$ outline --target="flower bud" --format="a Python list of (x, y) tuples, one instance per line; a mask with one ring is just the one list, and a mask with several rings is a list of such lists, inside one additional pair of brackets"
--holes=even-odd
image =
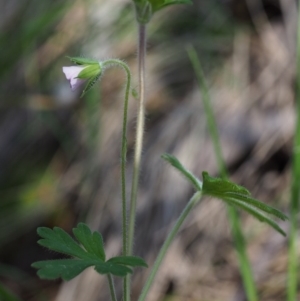
[(92, 87), (100, 77), (102, 72), (101, 63), (97, 61), (89, 59), (81, 58), (70, 58), (69, 59), (78, 66), (63, 67), (63, 72), (70, 83), (72, 91), (76, 90), (78, 88), (83, 85), (87, 81), (88, 81), (83, 91), (81, 96), (83, 96), (86, 92), (92, 88)]

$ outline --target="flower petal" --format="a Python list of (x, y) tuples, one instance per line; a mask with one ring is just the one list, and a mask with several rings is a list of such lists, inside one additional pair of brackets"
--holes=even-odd
[(73, 91), (80, 87), (85, 81), (84, 79), (78, 79), (77, 77), (82, 70), (86, 68), (86, 66), (72, 66), (68, 67), (63, 67), (63, 72), (68, 80), (70, 81), (70, 83), (72, 91)]

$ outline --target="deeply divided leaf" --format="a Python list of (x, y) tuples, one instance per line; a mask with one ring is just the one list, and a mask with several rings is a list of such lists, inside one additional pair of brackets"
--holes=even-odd
[(208, 195), (217, 197), (221, 196), (225, 193), (227, 192), (238, 193), (244, 195), (249, 195), (250, 197), (250, 192), (245, 188), (228, 180), (217, 178), (211, 177), (208, 173), (204, 171), (202, 174), (203, 178), (203, 193)]
[(271, 219), (266, 215), (271, 215), (278, 218), (285, 220), (289, 218), (280, 211), (275, 208), (265, 204), (251, 197), (250, 193), (247, 189), (228, 180), (217, 178), (211, 177), (207, 172), (203, 172), (203, 195), (205, 195), (218, 198), (226, 202), (231, 205), (239, 208), (244, 210), (256, 218), (260, 221), (268, 224), (281, 234), (285, 236), (285, 232), (280, 228), (276, 222)]
[(37, 229), (37, 233), (43, 238), (37, 242), (41, 245), (51, 250), (68, 255), (79, 258), (85, 257), (86, 253), (74, 240), (70, 235), (60, 228), (56, 227), (55, 226), (53, 230), (49, 228), (41, 227)]
[(105, 261), (105, 254), (103, 240), (101, 234), (97, 232), (96, 231), (92, 233), (92, 232), (87, 225), (83, 223), (79, 223), (77, 227), (73, 229), (73, 232), (78, 241), (80, 242), (88, 253), (95, 255), (102, 260)]
[(79, 275), (82, 271), (91, 266), (95, 265), (96, 262), (93, 260), (89, 260), (67, 259), (61, 259), (59, 260), (54, 260), (40, 261), (32, 264), (32, 267), (39, 269), (37, 273), (41, 279), (47, 279), (52, 280), (60, 278), (64, 280), (70, 280)]
[(38, 243), (50, 249), (77, 258), (75, 259), (64, 259), (44, 261), (40, 261), (32, 264), (32, 267), (37, 268), (39, 277), (45, 279), (54, 279), (61, 278), (64, 280), (68, 280), (72, 279), (81, 273), (85, 269), (92, 265), (99, 274), (111, 274), (117, 276), (123, 277), (132, 272), (132, 267), (148, 267), (144, 260), (138, 257), (130, 256), (118, 256), (105, 261), (105, 254), (103, 240), (101, 234), (97, 232), (92, 232), (88, 226), (84, 223), (80, 223), (73, 230), (74, 235), (79, 243), (76, 242), (70, 235), (60, 228), (56, 227), (53, 230), (45, 227), (39, 228), (37, 232), (43, 238), (38, 241)]

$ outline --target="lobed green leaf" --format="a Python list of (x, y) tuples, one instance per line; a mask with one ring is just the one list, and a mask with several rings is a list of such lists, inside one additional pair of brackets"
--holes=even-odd
[(174, 167), (190, 181), (197, 190), (202, 191), (203, 195), (205, 195), (218, 198), (234, 206), (241, 208), (259, 220), (268, 224), (281, 234), (285, 236), (285, 232), (279, 227), (277, 223), (264, 214), (265, 213), (281, 219), (284, 221), (289, 218), (283, 213), (275, 208), (265, 204), (253, 198), (248, 190), (244, 187), (225, 179), (212, 177), (205, 171), (202, 173), (203, 177), (203, 184), (190, 172), (181, 164), (177, 158), (168, 154), (165, 154), (161, 156), (164, 159)]
[(73, 229), (73, 232), (78, 241), (81, 243), (87, 252), (94, 255), (103, 261), (105, 261), (105, 256), (104, 245), (102, 235), (98, 232), (96, 231), (92, 233), (90, 229), (87, 225), (83, 223), (79, 223), (76, 228)]
[(125, 266), (116, 264), (115, 263), (105, 262), (105, 264), (97, 265), (96, 264), (95, 269), (98, 273), (103, 274), (114, 274), (112, 275), (123, 277), (127, 275), (128, 274), (132, 274), (132, 269), (129, 268)]
[(231, 205), (238, 207), (244, 210), (259, 220), (268, 224), (281, 234), (285, 236), (285, 232), (278, 226), (279, 225), (263, 213), (274, 216), (283, 220), (289, 219), (288, 217), (280, 211), (253, 198), (252, 198), (250, 193), (247, 189), (228, 180), (223, 179), (219, 178), (214, 178), (210, 176), (207, 172), (203, 172), (203, 194), (206, 195), (218, 198), (225, 201)]
[(37, 268), (39, 277), (45, 279), (56, 279), (61, 277), (64, 280), (68, 280), (72, 279), (81, 273), (86, 267), (94, 266), (96, 271), (101, 274), (110, 274), (123, 277), (132, 272), (131, 267), (147, 267), (147, 265), (143, 259), (135, 256), (118, 256), (105, 261), (105, 254), (103, 240), (101, 234), (97, 232), (92, 232), (88, 226), (84, 223), (80, 223), (73, 230), (74, 235), (81, 244), (81, 246), (68, 234), (63, 230), (55, 226), (53, 230), (45, 227), (38, 228), (38, 233), (42, 238), (37, 242), (43, 246), (55, 251), (75, 257), (78, 259), (65, 259), (44, 261), (40, 261), (32, 264), (32, 267)]
[(51, 250), (68, 255), (79, 258), (86, 258), (87, 254), (77, 243), (71, 236), (59, 227), (54, 227), (53, 230), (45, 227), (41, 227), (37, 229), (37, 234), (43, 238), (37, 242), (41, 245)]
[(205, 170), (203, 173), (202, 171), (203, 181), (203, 193), (212, 196), (218, 197), (222, 197), (224, 193), (229, 192), (236, 193), (249, 196), (251, 195), (249, 191), (245, 188), (228, 180), (227, 180), (220, 178), (211, 177)]
[(97, 262), (94, 260), (89, 260), (67, 259), (59, 259), (57, 260), (53, 260), (41, 261), (33, 263), (32, 267), (39, 269), (37, 273), (40, 278), (43, 279), (53, 280), (56, 279), (61, 278), (64, 280), (70, 280), (74, 278), (87, 268), (96, 264)]
[(94, 266), (96, 271), (100, 274), (104, 275), (107, 274), (111, 274), (117, 276), (123, 277), (130, 273), (132, 273), (132, 269), (126, 266), (111, 262), (103, 262), (98, 260), (88, 259), (81, 260), (77, 259), (57, 259), (59, 260), (54, 260), (40, 261), (32, 264), (32, 267), (39, 269), (37, 273), (41, 279), (45, 279), (52, 280), (60, 278), (64, 280), (70, 280), (74, 278), (80, 274), (84, 270), (89, 267)]

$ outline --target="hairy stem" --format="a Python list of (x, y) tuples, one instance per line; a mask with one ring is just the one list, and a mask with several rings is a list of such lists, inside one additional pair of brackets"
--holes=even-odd
[(111, 296), (111, 300), (113, 301), (117, 301), (115, 289), (114, 284), (113, 278), (111, 274), (108, 274), (107, 276), (109, 284), (110, 292)]
[[(123, 61), (114, 59), (110, 59), (103, 62), (103, 69), (114, 65), (122, 67), (125, 70), (127, 78), (125, 93), (124, 108), (123, 120), (122, 131), (122, 139), (121, 160), (121, 164), (122, 200), (122, 226), (123, 246), (123, 250), (122, 252), (124, 256), (128, 255), (128, 243), (127, 239), (128, 235), (127, 222), (127, 213), (126, 190), (126, 167), (127, 145), (127, 141), (126, 137), (127, 131), (127, 122), (128, 104), (131, 82), (131, 75), (129, 67)], [(123, 286), (124, 296), (129, 294), (128, 290), (129, 288), (127, 284), (127, 279), (125, 276)]]
[[(128, 255), (132, 255), (133, 251), (135, 219), (136, 217), (136, 209), (138, 186), (140, 170), (143, 142), (145, 111), (145, 68), (146, 46), (146, 24), (138, 24), (138, 59), (139, 81), (139, 103), (137, 117), (136, 141), (135, 148), (133, 171), (133, 175), (131, 192), (130, 207), (129, 223), (128, 236)], [(124, 296), (124, 301), (130, 301), (130, 275), (125, 277), (127, 284), (127, 295)]]
[[(202, 93), (202, 97), (209, 130), (213, 143), (219, 171), (223, 178), (228, 178), (228, 174), (222, 154), (220, 141), (217, 127), (210, 99), (209, 92), (203, 72), (198, 57), (194, 48), (189, 46), (188, 53), (190, 59), (197, 77), (199, 86)], [(258, 298), (255, 284), (249, 260), (246, 249), (246, 243), (241, 229), (241, 225), (237, 210), (233, 207), (227, 206), (228, 213), (235, 245), (237, 252), (242, 276), (246, 294), (249, 301), (258, 301)]]
[(139, 81), (139, 104), (137, 118), (136, 143), (135, 147), (133, 177), (131, 195), (130, 207), (129, 228), (129, 235), (128, 239), (129, 245), (129, 255), (131, 255), (133, 251), (134, 232), (136, 209), (137, 197), (139, 176), (140, 172), (141, 158), (143, 142), (144, 127), (145, 111), (145, 67), (146, 45), (146, 24), (139, 24), (139, 32), (138, 55)]
[(294, 149), (292, 169), (292, 177), (291, 198), (291, 202), (290, 206), (291, 212), (291, 222), (290, 229), (289, 250), (288, 275), (287, 292), (287, 301), (295, 301), (297, 297), (298, 276), (299, 270), (299, 263), (297, 253), (298, 248), (297, 243), (298, 230), (297, 229), (299, 213), (299, 207), (300, 188), (299, 184), (300, 180), (300, 27), (300, 5), (299, 7), (298, 17), (297, 58), (297, 68), (296, 91), (296, 106), (297, 120), (294, 141)]
[(144, 301), (147, 295), (155, 277), (162, 262), (166, 254), (168, 249), (172, 242), (174, 238), (177, 234), (182, 224), (185, 220), (188, 215), (194, 207), (201, 199), (201, 192), (197, 191), (189, 201), (176, 222), (161, 248), (153, 267), (149, 276), (144, 286), (141, 294), (138, 300), (139, 301)]

